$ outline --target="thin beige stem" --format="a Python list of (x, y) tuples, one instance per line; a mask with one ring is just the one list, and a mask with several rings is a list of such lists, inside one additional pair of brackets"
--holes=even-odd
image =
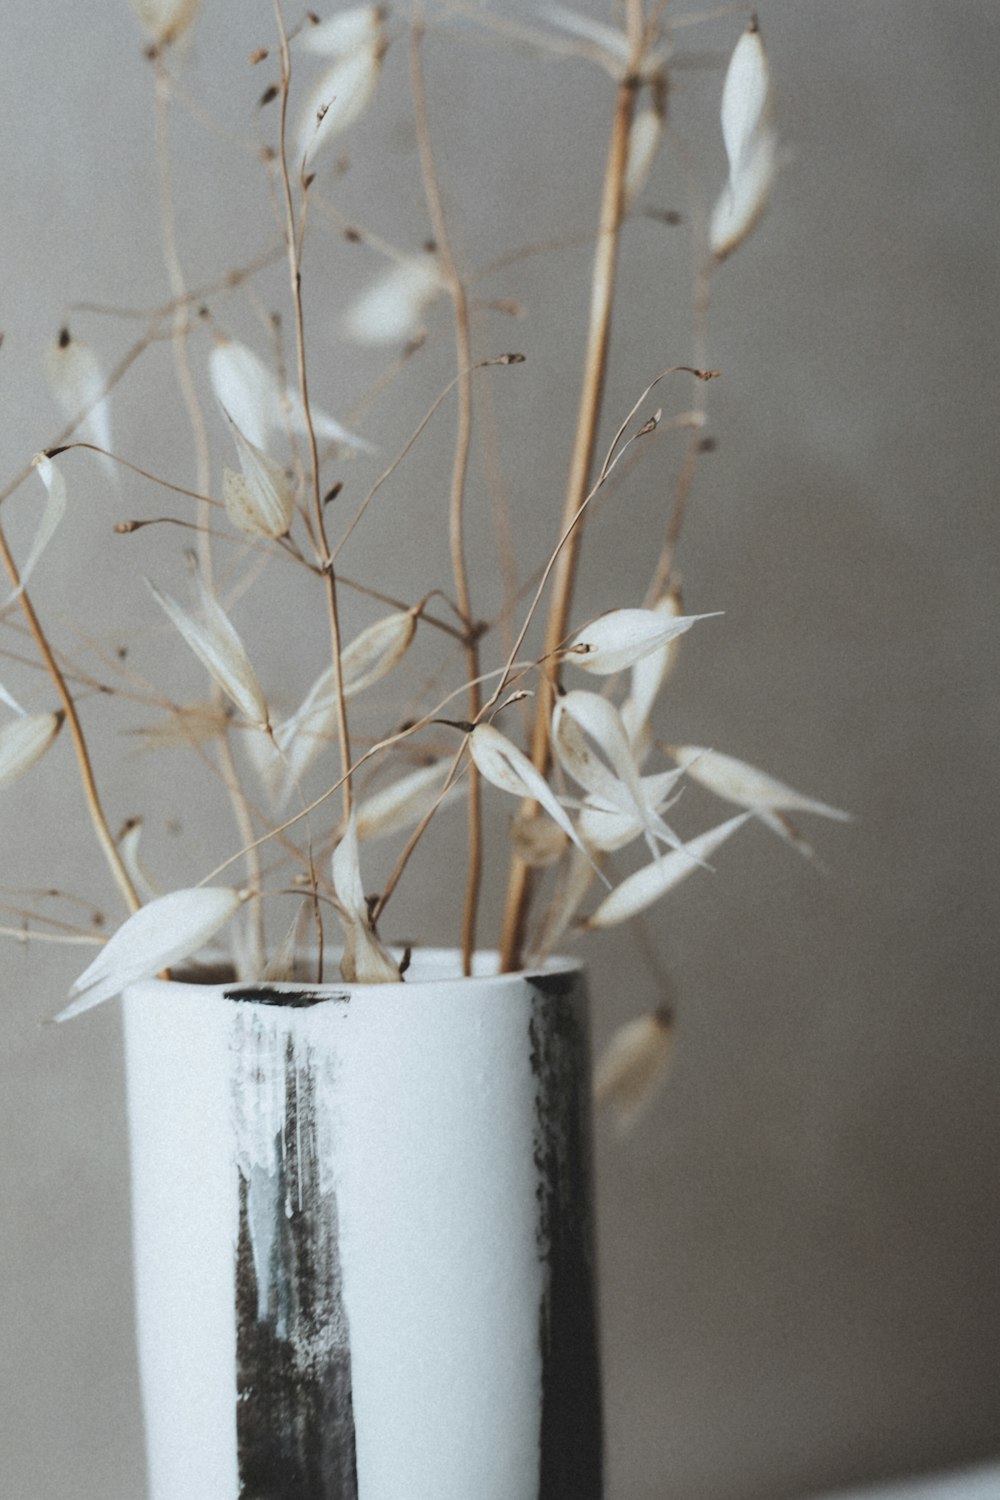
[[(98, 792), (87, 745), (74, 700), (26, 590), (19, 593), (19, 601), (34, 641), (58, 693), (73, 742), (88, 810), (96, 836), (127, 910), (131, 912), (137, 911), (141, 903), (123, 862), (108, 825)], [(20, 576), (2, 529), (0, 527), (0, 556), (14, 589), (20, 589)]]
[(273, 1), (280, 38), (281, 62), (281, 85), (279, 127), (279, 161), (285, 211), (286, 246), (295, 319), (296, 345), (299, 386), (306, 423), (311, 473), (312, 524), (326, 590), (337, 701), (337, 721), (342, 770), (342, 797), (344, 818), (349, 820), (352, 809), (352, 761), (342, 669), (342, 651), (336, 576), (326, 532), (320, 480), (320, 462), (309, 397), (302, 290), (301, 255), (287, 157), (287, 116), (291, 74), (291, 59), (288, 38), (280, 0)]
[[(605, 173), (596, 252), (591, 285), (590, 318), (582, 388), (562, 521), (563, 532), (572, 525), (587, 492), (601, 409), (610, 340), (618, 248), (623, 217), (623, 194), (631, 126), (639, 81), (633, 70), (619, 84)], [(566, 634), (584, 527), (574, 525), (557, 561), (542, 655), (549, 659), (549, 668), (540, 681), (531, 750), (534, 764), (545, 775), (550, 761), (549, 722), (559, 677), (559, 662), (552, 655)], [(513, 854), (500, 941), (502, 969), (519, 968), (534, 881), (533, 869)]]
[[(444, 214), (431, 144), (421, 56), (424, 27), (419, 11), (411, 30), (410, 71), (416, 130), (425, 192), (442, 269), (448, 284), (453, 305), (458, 376), (458, 417), (449, 502), (449, 542), (456, 599), (466, 638), (464, 650), (468, 687), (468, 718), (476, 722), (481, 706), (478, 636), (472, 611), (464, 537), (464, 507), (472, 434), (472, 351), (468, 302), (465, 288), (455, 262)], [(468, 863), (462, 927), (463, 973), (471, 975), (482, 877), (482, 791), (478, 769), (470, 764), (468, 800)]]

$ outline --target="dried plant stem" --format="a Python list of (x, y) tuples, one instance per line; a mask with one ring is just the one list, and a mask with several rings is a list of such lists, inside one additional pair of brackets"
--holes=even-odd
[[(195, 488), (197, 492), (197, 547), (199, 567), (206, 586), (211, 590), (213, 582), (212, 544), (209, 524), (211, 471), (207, 428), (191, 367), (187, 339), (190, 324), (186, 304), (187, 290), (177, 242), (176, 212), (173, 190), (168, 113), (172, 86), (160, 51), (155, 56), (156, 145), (160, 191), (161, 229), (165, 266), (175, 307), (173, 317), (173, 349), (177, 379), (191, 427), (195, 452)], [(227, 734), (219, 738), (219, 768), (242, 842), (250, 846), (254, 835), (253, 824)], [(251, 896), (248, 909), (254, 971), (258, 973), (264, 962), (264, 935), (260, 851), (249, 846), (246, 858), (247, 877)], [(213, 684), (213, 698), (218, 704), (222, 697), (219, 687)]]
[[(582, 388), (562, 521), (563, 531), (571, 525), (587, 493), (600, 414), (609, 347), (618, 250), (623, 216), (623, 194), (631, 126), (639, 81), (633, 70), (619, 84), (605, 173), (598, 237), (591, 287), (590, 318)], [(540, 680), (531, 749), (533, 762), (542, 774), (547, 773), (550, 757), (549, 722), (559, 675), (558, 659), (553, 655), (566, 635), (583, 530), (582, 525), (574, 527), (557, 560), (543, 649), (549, 667)], [(501, 968), (507, 971), (521, 966), (525, 929), (534, 881), (533, 869), (514, 854), (512, 860), (500, 941)], [(534, 815), (537, 810), (532, 803), (524, 810)]]
[(326, 589), (337, 700), (337, 722), (342, 770), (342, 796), (344, 819), (349, 819), (352, 809), (352, 761), (342, 669), (342, 649), (335, 568), (327, 537), (321, 491), (319, 455), (309, 397), (301, 275), (301, 239), (297, 230), (287, 155), (287, 115), (291, 73), (290, 48), (280, 0), (273, 1), (280, 38), (281, 81), (279, 127), (279, 161), (285, 211), (285, 230), (292, 299), (294, 305), (298, 379), (307, 431), (311, 473), (312, 526)]
[[(26, 591), (21, 590), (19, 601), (33, 639), (59, 695), (73, 742), (88, 810), (94, 830), (122, 898), (129, 912), (137, 911), (141, 903), (122, 860), (107, 822), (100, 799), (85, 738), (72, 695)], [(20, 576), (2, 529), (0, 527), (0, 557), (14, 588), (20, 588)]]
[[(421, 55), (424, 28), (419, 12), (411, 29), (410, 72), (417, 138), (426, 198), (434, 230), (441, 267), (447, 281), (453, 305), (458, 376), (458, 417), (449, 501), (449, 541), (456, 600), (465, 636), (464, 654), (468, 682), (468, 719), (475, 724), (481, 710), (479, 651), (469, 587), (464, 538), (464, 506), (472, 433), (472, 345), (467, 295), (454, 258), (447, 229), (431, 145)], [(482, 792), (478, 769), (470, 764), (468, 784), (468, 863), (462, 927), (463, 973), (471, 975), (482, 875)]]

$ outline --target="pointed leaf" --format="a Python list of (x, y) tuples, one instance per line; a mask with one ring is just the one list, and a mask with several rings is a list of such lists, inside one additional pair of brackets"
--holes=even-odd
[(65, 514), (67, 499), (65, 482), (61, 473), (49, 458), (39, 453), (33, 461), (48, 494), (48, 498), (43, 511), (28, 555), (20, 571), (19, 587), (10, 593), (4, 602), (5, 606), (17, 599), (24, 589), (41, 555)]
[[(83, 417), (79, 427), (85, 437), (104, 450), (111, 450), (112, 444), (109, 398), (106, 393), (106, 378), (97, 355), (89, 345), (73, 337), (64, 328), (55, 344), (48, 349), (45, 360), (45, 374), (51, 393), (71, 420)], [(104, 468), (117, 479), (117, 471), (110, 459), (104, 458)]]
[(369, 106), (376, 90), (384, 51), (381, 36), (377, 36), (337, 59), (314, 86), (307, 97), (296, 139), (296, 159), (311, 164), (320, 148), (328, 141), (355, 123)]
[(268, 720), (267, 705), (240, 638), (219, 604), (210, 594), (200, 576), (196, 574), (196, 586), (199, 596), (201, 618), (197, 619), (147, 580), (155, 598), (212, 677), (244, 716), (253, 723), (264, 725)]
[(356, 301), (346, 315), (343, 327), (345, 336), (363, 344), (382, 345), (403, 342), (415, 332), (429, 303), (445, 289), (436, 265), (429, 259), (414, 260), (395, 266)]
[(229, 418), (243, 474), (239, 477), (228, 470), (224, 471), (224, 499), (228, 516), (234, 525), (245, 532), (271, 538), (282, 536), (288, 532), (294, 512), (294, 494), (282, 467), (242, 433), (234, 420)]
[(599, 675), (611, 675), (631, 667), (687, 630), (699, 620), (715, 617), (719, 612), (685, 617), (651, 609), (625, 608), (612, 611), (599, 617), (579, 632), (566, 649), (567, 660), (583, 670)]
[[(657, 697), (674, 669), (679, 652), (680, 638), (676, 636), (665, 645), (639, 660), (631, 669), (631, 685), (629, 694), (621, 708), (622, 720), (638, 764), (644, 762), (651, 742), (650, 717)], [(682, 616), (682, 603), (679, 589), (674, 587), (653, 605), (653, 612), (664, 619), (674, 619)]]
[(9, 784), (33, 768), (47, 751), (57, 735), (65, 717), (62, 712), (25, 715), (0, 729), (0, 786)]
[(769, 107), (770, 84), (768, 63), (757, 24), (755, 19), (742, 34), (731, 57), (723, 87), (721, 107), (721, 127), (731, 175), (736, 174), (752, 146)]
[[(219, 338), (210, 357), (210, 376), (214, 392), (222, 407), (251, 443), (266, 452), (271, 434), (290, 428), (294, 433), (305, 434), (307, 427), (301, 396), (297, 392), (289, 391), (283, 395), (276, 375), (254, 351), (237, 341)], [(311, 402), (310, 407), (314, 431), (319, 440), (339, 443), (361, 451), (374, 452), (373, 446)]]
[(149, 977), (194, 954), (232, 917), (241, 904), (241, 893), (231, 888), (201, 887), (171, 892), (140, 908), (118, 929), (71, 988), (72, 1003), (56, 1016), (57, 1021), (68, 1020), (121, 992), (131, 984)]
[(629, 211), (645, 185), (650, 173), (663, 136), (664, 118), (661, 110), (648, 106), (638, 113), (632, 125), (629, 141), (629, 149), (623, 193), (624, 211)]
[(722, 798), (744, 808), (807, 812), (841, 821), (852, 821), (852, 815), (799, 792), (753, 766), (735, 758), (701, 746), (684, 745), (667, 747), (676, 762), (685, 769), (690, 778)]
[(306, 26), (298, 35), (297, 44), (300, 50), (328, 57), (342, 57), (375, 41), (381, 32), (382, 20), (380, 11), (375, 5), (362, 5), (339, 11), (319, 24)]
[(700, 867), (724, 841), (750, 818), (750, 813), (743, 813), (689, 841), (680, 849), (663, 856), (626, 878), (606, 899), (583, 925), (587, 930), (609, 927), (631, 919), (678, 885)]
[[(356, 824), (359, 841), (367, 841), (397, 833), (417, 823), (434, 803), (445, 781), (451, 762), (445, 758), (412, 771), (361, 801), (356, 808)], [(461, 788), (453, 783), (441, 803), (441, 807), (454, 800)]]
[(491, 725), (480, 722), (469, 735), (469, 752), (482, 777), (492, 785), (521, 798), (535, 801), (590, 860), (589, 854), (551, 788), (526, 755)]
[(658, 1010), (639, 1017), (617, 1028), (595, 1067), (594, 1100), (599, 1107), (610, 1105), (616, 1110), (618, 1130), (623, 1133), (632, 1128), (666, 1080), (674, 1049), (674, 1029), (671, 1014), (666, 1010)]

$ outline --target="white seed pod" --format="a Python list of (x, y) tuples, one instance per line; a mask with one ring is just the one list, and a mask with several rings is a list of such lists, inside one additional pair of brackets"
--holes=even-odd
[[(559, 697), (553, 713), (552, 740), (556, 754), (565, 770), (589, 792), (610, 807), (638, 818), (651, 853), (657, 855), (657, 839), (675, 848), (682, 848), (682, 841), (663, 821), (648, 800), (620, 713), (610, 702), (597, 694), (575, 690)], [(589, 750), (585, 735), (595, 743), (610, 764), (611, 770)]]
[(117, 930), (69, 991), (74, 1001), (54, 1018), (59, 1022), (68, 1020), (120, 993), (127, 987), (189, 957), (209, 941), (239, 908), (243, 896), (235, 889), (220, 887), (198, 887), (171, 892), (141, 907)]
[(750, 813), (743, 813), (689, 841), (680, 849), (663, 856), (639, 870), (617, 886), (583, 925), (588, 930), (606, 928), (627, 921), (647, 908), (701, 867), (716, 849), (750, 818)]
[[(213, 390), (221, 406), (250, 443), (266, 451), (272, 434), (290, 428), (293, 433), (305, 434), (307, 426), (301, 394), (290, 390), (283, 394), (276, 375), (252, 349), (236, 341), (219, 336), (210, 356), (209, 371)], [(362, 451), (374, 451), (373, 446), (349, 430), (311, 402), (310, 407), (314, 433), (318, 439), (337, 443)]]
[(811, 813), (841, 821), (851, 821), (852, 815), (799, 792), (753, 766), (735, 758), (704, 747), (690, 745), (674, 746), (666, 747), (677, 763), (687, 771), (688, 777), (727, 801), (751, 810), (794, 811)]
[(397, 964), (372, 931), (361, 877), (356, 823), (353, 812), (347, 827), (332, 856), (332, 879), (345, 940), (341, 963), (341, 976), (347, 982), (372, 983), (400, 982), (401, 975)]
[[(80, 430), (84, 437), (106, 452), (112, 449), (112, 434), (109, 397), (106, 391), (106, 377), (96, 353), (88, 344), (70, 335), (68, 329), (63, 329), (56, 342), (45, 352), (44, 369), (50, 391), (69, 419), (74, 421), (82, 416)], [(117, 471), (111, 459), (105, 457), (102, 461), (107, 472), (117, 479)]]
[(404, 342), (416, 331), (428, 306), (446, 288), (436, 264), (429, 258), (415, 259), (396, 265), (369, 288), (350, 308), (343, 321), (343, 331), (346, 337), (367, 345), (384, 345)]
[(574, 844), (590, 857), (566, 813), (548, 784), (526, 755), (490, 724), (479, 723), (469, 735), (469, 752), (480, 773), (488, 783), (517, 797), (537, 802)]
[[(359, 802), (356, 809), (357, 838), (363, 842), (396, 834), (416, 824), (430, 808), (440, 794), (451, 764), (448, 759), (441, 759), (410, 772)], [(453, 801), (461, 788), (453, 783), (438, 806), (442, 807)]]
[[(675, 667), (680, 647), (680, 637), (674, 637), (664, 645), (636, 662), (630, 673), (630, 692), (621, 707), (622, 720), (637, 762), (641, 765), (647, 754), (651, 743), (650, 718), (656, 699)], [(675, 619), (682, 615), (682, 602), (679, 588), (673, 587), (652, 606), (652, 612), (666, 619)]]
[[(610, 853), (624, 847), (644, 832), (644, 823), (636, 812), (624, 811), (596, 795), (586, 797), (577, 821), (578, 830), (589, 847)], [(684, 771), (680, 769), (640, 779), (645, 802), (659, 814), (672, 804), (669, 794)]]
[(671, 1013), (667, 1010), (657, 1010), (633, 1019), (617, 1029), (598, 1060), (594, 1076), (594, 1102), (599, 1107), (610, 1106), (615, 1110), (618, 1133), (629, 1131), (645, 1111), (666, 1080), (674, 1049), (674, 1028)]
[(342, 668), (345, 696), (353, 696), (382, 679), (399, 663), (413, 640), (417, 624), (417, 614), (415, 608), (386, 615), (360, 632), (344, 649), (342, 656)]
[(42, 758), (58, 734), (65, 716), (62, 712), (24, 715), (0, 729), (0, 786), (11, 783), (32, 769)]
[(172, 44), (186, 31), (193, 21), (199, 8), (200, 0), (130, 0), (131, 6), (140, 23), (155, 44), (160, 46)]
[(223, 497), (228, 517), (234, 526), (245, 533), (274, 539), (285, 535), (289, 530), (294, 512), (294, 494), (281, 465), (244, 435), (234, 420), (229, 417), (242, 471), (239, 476), (226, 468), (223, 478)]
[(665, 122), (662, 110), (648, 105), (637, 114), (630, 132), (628, 157), (623, 192), (623, 206), (626, 213), (630, 210), (648, 179), (662, 140)]
[(213, 679), (239, 710), (252, 724), (267, 725), (268, 712), (265, 698), (238, 634), (221, 607), (207, 589), (200, 575), (195, 574), (200, 618), (196, 618), (147, 580), (155, 598)]
[(381, 33), (384, 17), (381, 8), (373, 5), (362, 5), (339, 11), (324, 21), (306, 26), (297, 37), (298, 50), (328, 57), (342, 57), (376, 41)]
[(45, 454), (38, 454), (32, 461), (47, 492), (47, 500), (41, 516), (27, 557), (20, 571), (20, 582), (18, 587), (10, 593), (4, 603), (4, 608), (20, 596), (32, 574), (39, 559), (66, 512), (67, 494), (64, 478), (54, 463)]
[(768, 63), (755, 19), (741, 37), (732, 56), (724, 84), (721, 109), (721, 127), (729, 165), (728, 182), (713, 212), (709, 236), (711, 253), (720, 261), (741, 245), (759, 220), (766, 206), (777, 170), (777, 139), (771, 123), (771, 96)]
[(688, 630), (699, 620), (715, 617), (718, 613), (689, 616), (683, 616), (652, 609), (622, 608), (598, 617), (577, 634), (566, 649), (567, 660), (572, 664), (595, 675), (610, 675), (626, 670)]
[(23, 716), (26, 715), (26, 711), (18, 701), (6, 688), (1, 682), (0, 684), (0, 701), (5, 703), (18, 714)]
[(372, 38), (338, 58), (312, 88), (304, 105), (296, 139), (297, 160), (311, 165), (323, 144), (353, 125), (367, 109), (375, 94), (385, 50), (382, 36), (379, 30)]

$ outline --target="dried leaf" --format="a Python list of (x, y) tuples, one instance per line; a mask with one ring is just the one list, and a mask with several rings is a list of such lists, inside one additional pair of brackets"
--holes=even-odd
[[(589, 847), (610, 853), (625, 846), (643, 833), (645, 825), (636, 812), (623, 811), (598, 796), (591, 795), (585, 799), (577, 823), (578, 830)], [(684, 770), (677, 770), (641, 778), (641, 785), (645, 802), (659, 814), (672, 804), (669, 795)]]
[(381, 10), (373, 5), (362, 5), (342, 10), (316, 25), (307, 26), (298, 34), (297, 43), (300, 50), (328, 57), (342, 57), (377, 40), (381, 32), (383, 16)]
[(711, 252), (720, 261), (739, 247), (754, 228), (767, 204), (777, 168), (777, 139), (771, 123), (771, 102), (768, 63), (755, 19), (739, 40), (728, 68), (722, 94), (721, 125), (729, 166), (728, 182), (713, 212), (709, 235)]
[(262, 981), (271, 983), (294, 982), (303, 978), (302, 955), (306, 945), (308, 930), (314, 916), (309, 902), (303, 899), (298, 905), (293, 919), (280, 946), (264, 967), (260, 975)]
[(200, 575), (195, 574), (200, 618), (196, 618), (147, 580), (155, 598), (214, 680), (249, 721), (264, 726), (269, 721), (266, 701), (238, 634), (219, 604), (209, 592)]
[(381, 345), (403, 342), (415, 332), (428, 306), (444, 289), (445, 285), (435, 264), (430, 258), (397, 264), (355, 302), (345, 317), (343, 331), (347, 337), (364, 344)]
[(626, 213), (630, 210), (649, 177), (654, 162), (663, 136), (664, 120), (662, 111), (652, 106), (647, 106), (637, 114), (630, 132), (628, 157), (623, 192), (623, 206)]
[(682, 616), (656, 609), (622, 608), (599, 617), (579, 632), (566, 649), (567, 660), (583, 670), (599, 675), (611, 675), (629, 668), (688, 630), (697, 621), (714, 617), (721, 612), (691, 616)]
[(469, 753), (484, 779), (492, 785), (521, 798), (535, 801), (584, 854), (591, 858), (567, 815), (550, 787), (526, 755), (490, 724), (480, 723), (469, 734)]
[[(356, 826), (359, 840), (364, 842), (398, 833), (418, 822), (435, 802), (445, 781), (451, 762), (445, 758), (412, 771), (361, 801), (356, 807)], [(442, 799), (441, 807), (453, 800), (461, 788), (454, 783)]]
[(372, 930), (361, 877), (356, 822), (353, 813), (347, 827), (332, 856), (332, 879), (345, 939), (340, 972), (346, 982), (373, 983), (399, 982), (401, 978), (398, 966)]
[(229, 418), (242, 470), (239, 476), (228, 469), (224, 471), (223, 494), (228, 518), (239, 529), (253, 535), (275, 538), (285, 535), (289, 530), (294, 512), (294, 494), (282, 467), (242, 433), (233, 418)]
[[(638, 818), (651, 853), (657, 855), (657, 839), (675, 848), (682, 848), (682, 841), (663, 821), (650, 803), (619, 712), (608, 700), (595, 693), (575, 690), (558, 698), (553, 714), (552, 741), (558, 758), (569, 775), (604, 804)], [(598, 746), (610, 764), (611, 770), (589, 750), (586, 735)]]
[(0, 729), (0, 786), (11, 783), (34, 767), (46, 752), (56, 737), (65, 717), (62, 712), (24, 715)]
[(33, 462), (46, 489), (48, 497), (28, 555), (20, 571), (20, 585), (4, 600), (4, 608), (18, 598), (24, 589), (41, 555), (65, 514), (67, 499), (65, 482), (61, 473), (51, 460), (42, 454), (38, 454)]
[[(305, 434), (307, 427), (301, 395), (290, 390), (283, 395), (276, 375), (254, 351), (237, 341), (219, 338), (210, 356), (210, 377), (214, 392), (221, 405), (249, 442), (266, 451), (272, 433), (290, 428), (293, 433)], [(334, 442), (362, 451), (374, 452), (373, 446), (349, 430), (311, 402), (310, 409), (315, 434), (319, 440)]]
[(594, 1080), (594, 1100), (598, 1107), (610, 1105), (615, 1109), (618, 1129), (621, 1134), (631, 1129), (665, 1082), (674, 1050), (674, 1029), (671, 1013), (667, 1010), (657, 1010), (633, 1019), (616, 1030), (596, 1065)]
[(140, 727), (126, 732), (137, 734), (144, 741), (140, 749), (174, 748), (186, 748), (204, 743), (224, 732), (228, 722), (226, 710), (211, 701), (204, 701), (180, 705), (172, 709), (157, 723)]
[(628, 920), (642, 911), (679, 884), (703, 864), (718, 847), (751, 817), (750, 813), (743, 813), (691, 840), (680, 849), (663, 856), (626, 878), (605, 900), (583, 925), (588, 930), (609, 927)]
[[(650, 718), (656, 699), (675, 667), (680, 647), (680, 638), (676, 637), (638, 661), (631, 669), (631, 685), (629, 694), (621, 708), (622, 721), (638, 764), (642, 765), (651, 744)], [(675, 585), (653, 605), (653, 613), (666, 619), (677, 619), (683, 614), (680, 590)]]
[(379, 31), (375, 36), (337, 59), (318, 81), (308, 95), (296, 138), (297, 161), (311, 163), (323, 144), (355, 123), (369, 106), (376, 90), (384, 52), (382, 38)]
[(192, 955), (213, 937), (240, 907), (242, 896), (237, 890), (223, 887), (200, 887), (171, 892), (141, 907), (115, 933), (69, 991), (74, 1001), (54, 1018), (58, 1021), (66, 1021), (118, 994), (129, 985), (149, 977)]
[(730, 756), (702, 747), (690, 745), (674, 746), (666, 747), (677, 763), (684, 768), (690, 778), (722, 798), (739, 806), (755, 811), (762, 810), (807, 812), (841, 821), (851, 821), (852, 815), (794, 790), (756, 767)]
[[(97, 355), (89, 345), (72, 336), (64, 328), (55, 344), (48, 349), (45, 358), (45, 374), (51, 393), (70, 419), (75, 420), (86, 413), (79, 427), (83, 435), (102, 450), (112, 449), (112, 437), (109, 399), (106, 393), (106, 378)], [(112, 461), (105, 457), (104, 468), (117, 479), (117, 472)]]
[(630, 52), (628, 39), (624, 32), (561, 5), (549, 5), (544, 8), (544, 15), (553, 25), (598, 47), (613, 63), (623, 67), (629, 64)]
[(192, 23), (199, 8), (200, 0), (130, 0), (130, 4), (140, 23), (156, 44), (162, 46), (175, 42)]

